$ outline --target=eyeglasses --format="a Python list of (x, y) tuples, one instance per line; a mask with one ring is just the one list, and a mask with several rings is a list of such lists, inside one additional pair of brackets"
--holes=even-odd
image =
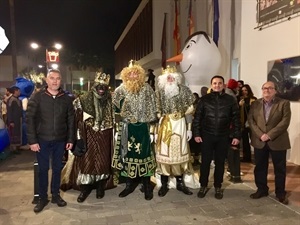
[(263, 87), (262, 90), (274, 90), (276, 88), (272, 87)]

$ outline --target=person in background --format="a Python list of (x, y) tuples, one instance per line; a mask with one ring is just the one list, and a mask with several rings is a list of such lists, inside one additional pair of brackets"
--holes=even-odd
[(226, 93), (236, 98), (238, 87), (238, 82), (234, 79), (229, 79), (226, 86), (225, 90), (225, 94)]
[(176, 189), (187, 195), (191, 195), (193, 194), (185, 184), (184, 179), (184, 174), (193, 174), (193, 170), (190, 161), (190, 151), (188, 142), (192, 137), (191, 125), (192, 125), (193, 104), (195, 100), (194, 95), (188, 87), (182, 84), (182, 75), (176, 71), (176, 69), (168, 66), (158, 78), (157, 107), (159, 114), (161, 115), (158, 130), (158, 136), (156, 142), (156, 157), (157, 167), (156, 171), (161, 177), (161, 181), (162, 185), (158, 192), (158, 196), (162, 197), (166, 195), (169, 189), (168, 187), (169, 177), (176, 177)]
[(243, 157), (240, 162), (251, 162), (251, 149), (249, 141), (250, 130), (248, 120), (248, 115), (250, 108), (251, 104), (257, 99), (254, 95), (251, 88), (248, 84), (245, 84), (241, 89), (242, 94), (240, 98), (239, 104), (241, 121), (242, 133), (242, 141)]
[(145, 79), (146, 75), (144, 69), (139, 65), (135, 61), (131, 60), (129, 66), (124, 68), (121, 72), (121, 78), (123, 82), (115, 91), (113, 97), (113, 104), (115, 107), (116, 115), (116, 119), (119, 123), (117, 129), (117, 135), (112, 162), (112, 167), (121, 171), (121, 176), (126, 178), (126, 187), (119, 195), (119, 197), (125, 197), (134, 191), (141, 179), (143, 183), (143, 188), (145, 199), (150, 201), (153, 197), (153, 188), (150, 181), (150, 178), (154, 173), (156, 165), (154, 153), (151, 144), (154, 139), (154, 130), (157, 119), (157, 114), (155, 98), (155, 92), (148, 83), (145, 83)]
[[(243, 181), (241, 180), (240, 163), (240, 145), (230, 145), (228, 149), (227, 160), (228, 164), (227, 173), (230, 177), (230, 181), (234, 183), (238, 183)], [(234, 79), (229, 79), (226, 86), (225, 90), (225, 94), (226, 93), (232, 96), (235, 100), (237, 105), (238, 105), (237, 98), (237, 91), (239, 87), (239, 83)], [(235, 127), (234, 129), (235, 124), (231, 124), (231, 128), (230, 141), (231, 142), (234, 137), (234, 133)]]
[(22, 104), (20, 100), (18, 98), (20, 95), (20, 90), (17, 86), (13, 86), (9, 89), (12, 94), (7, 100), (7, 125), (9, 133), (10, 139), (10, 145), (11, 149), (14, 153), (18, 153), (19, 149), (22, 144)]
[(200, 92), (201, 96), (202, 97), (207, 94), (208, 94), (209, 88), (205, 86), (201, 87), (201, 88)]
[(42, 90), (34, 94), (29, 100), (26, 117), (27, 133), (28, 141), (31, 150), (36, 153), (36, 155), (39, 167), (39, 199), (37, 204), (34, 208), (35, 213), (41, 212), (48, 203), (48, 176), (50, 157), (51, 159), (52, 176), (51, 185), (52, 203), (56, 203), (60, 207), (66, 206), (67, 204), (61, 197), (59, 192), (61, 176), (62, 162), (65, 150), (71, 150), (73, 146), (75, 130), (74, 129), (74, 110), (71, 98), (60, 88), (61, 82), (61, 74), (59, 70), (51, 69), (48, 73), (46, 79), (47, 86)]
[[(208, 182), (210, 170), (210, 163), (214, 155), (215, 163), (214, 179), (215, 197), (217, 199), (223, 199), (223, 194), (222, 187), (224, 172), (224, 166), (228, 148), (230, 144), (235, 146), (239, 144), (239, 138), (241, 137), (240, 128), (240, 121), (238, 105), (235, 98), (225, 93), (224, 86), (224, 77), (217, 75), (211, 78), (211, 84), (212, 92), (202, 97), (199, 102), (194, 116), (193, 127), (193, 132), (197, 143), (201, 143), (201, 154), (202, 158), (200, 168), (200, 182), (201, 186), (197, 196), (200, 198), (204, 198), (208, 190)], [(230, 134), (232, 134), (232, 139), (231, 143), (229, 142), (230, 138)], [(232, 126), (234, 130), (230, 130)]]
[[(200, 145), (201, 145), (200, 143), (196, 143), (193, 137), (189, 140), (190, 149), (193, 157), (193, 166), (197, 166), (200, 165), (200, 151), (201, 153)], [(195, 97), (195, 101), (193, 103), (194, 110), (195, 110), (200, 99), (200, 98), (197, 92), (193, 93), (194, 97)], [(203, 88), (202, 86), (201, 90), (202, 92), (202, 88)]]
[(154, 91), (155, 89), (155, 75), (153, 74), (153, 70), (152, 69), (148, 69), (148, 73), (147, 76), (148, 78), (147, 82), (153, 89)]
[(243, 94), (241, 90), (243, 85), (244, 85), (244, 81), (242, 80), (238, 80), (237, 83), (238, 81), (238, 86), (236, 95), (238, 103), (240, 100), (240, 96), (242, 96), (242, 94)]
[(285, 185), (286, 179), (286, 159), (287, 149), (291, 148), (288, 132), (287, 130), (289, 126), (291, 118), (291, 114), (290, 101), (276, 97), (277, 87), (273, 82), (268, 81), (262, 85), (262, 95), (263, 97), (253, 102), (248, 115), (248, 120), (251, 131), (251, 144), (254, 148), (254, 154), (255, 164), (254, 173), (255, 183), (257, 187), (257, 191), (249, 196), (251, 199), (258, 199), (268, 195), (269, 188), (267, 183), (269, 160), (269, 155), (271, 155), (274, 168), (275, 178), (275, 194), (278, 201), (284, 204), (288, 204), (288, 199), (286, 195)]
[(12, 94), (10, 90), (10, 88), (6, 88), (6, 92), (3, 98), (2, 105), (2, 110), (1, 108), (2, 112), (1, 110), (2, 114), (2, 117), (5, 124), (7, 124), (7, 101), (8, 99)]
[(17, 77), (15, 86), (16, 86), (20, 89), (20, 93), (19, 100), (21, 101), (22, 105), (22, 146), (19, 148), (22, 149), (29, 150), (29, 146), (27, 142), (26, 122), (26, 112), (28, 104), (28, 100), (33, 92), (35, 88), (35, 86), (33, 82), (22, 77)]

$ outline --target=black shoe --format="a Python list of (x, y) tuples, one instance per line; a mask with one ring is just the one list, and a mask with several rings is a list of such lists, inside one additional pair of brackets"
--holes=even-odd
[(77, 199), (77, 202), (80, 203), (84, 202), (89, 195), (91, 193), (89, 193), (82, 191), (79, 195)]
[(264, 192), (256, 191), (256, 192), (251, 194), (250, 197), (250, 198), (255, 199), (259, 199), (259, 198), (268, 196), (268, 192)]
[(41, 212), (44, 208), (49, 202), (49, 200), (47, 199), (43, 199), (39, 198), (37, 204), (34, 208), (34, 212), (37, 213)]
[(180, 185), (182, 184), (178, 185), (177, 185), (176, 189), (179, 191), (180, 191), (187, 195), (191, 195), (194, 193), (190, 191), (189, 188), (184, 185)]
[(222, 199), (223, 197), (223, 193), (221, 189), (222, 188), (215, 188), (215, 198), (218, 199)]
[(190, 191), (188, 187), (186, 187), (183, 179), (183, 176), (176, 176), (176, 184), (177, 182), (176, 188), (177, 190), (182, 192), (187, 195), (191, 195), (194, 193)]
[(239, 177), (231, 177), (229, 180), (230, 182), (235, 183), (243, 183), (242, 179)]
[(283, 204), (288, 205), (289, 201), (286, 197), (287, 196), (278, 196), (275, 198), (279, 199), (277, 200)]
[(166, 185), (162, 185), (158, 192), (158, 196), (162, 197), (166, 195), (169, 190), (168, 186)]
[(59, 207), (63, 207), (67, 205), (67, 202), (62, 199), (60, 195), (53, 195), (52, 198), (51, 203), (56, 203)]
[(125, 188), (119, 195), (119, 197), (125, 197), (133, 192), (138, 185), (138, 183), (127, 183)]
[(144, 189), (144, 195), (146, 200), (151, 200), (153, 197), (153, 187), (151, 183), (150, 177), (148, 176), (144, 177), (143, 176), (142, 181)]
[(204, 198), (208, 190), (207, 187), (200, 187), (200, 189), (197, 195), (199, 199), (200, 198)]
[(145, 200), (151, 200), (153, 197), (153, 189), (150, 187), (149, 189), (145, 189), (145, 194), (144, 192)]
[(105, 185), (105, 181), (103, 180), (104, 181), (99, 181), (97, 184), (96, 194), (96, 198), (99, 199), (103, 198), (105, 194), (104, 185)]
[(97, 189), (96, 192), (96, 198), (99, 199), (103, 198), (105, 194), (105, 193), (104, 189)]
[(90, 185), (80, 185), (80, 189), (81, 191), (77, 199), (77, 202), (80, 203), (84, 202), (89, 195), (92, 191), (92, 186)]

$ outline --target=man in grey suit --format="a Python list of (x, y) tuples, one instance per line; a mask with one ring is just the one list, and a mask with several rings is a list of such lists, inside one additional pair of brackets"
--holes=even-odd
[(248, 118), (249, 125), (251, 130), (251, 144), (254, 148), (255, 167), (254, 171), (255, 181), (257, 187), (257, 191), (249, 196), (253, 199), (258, 199), (268, 195), (269, 188), (267, 185), (267, 180), (269, 160), (269, 154), (271, 155), (274, 168), (275, 178), (275, 191), (276, 197), (282, 204), (288, 204), (288, 200), (286, 196), (285, 186), (286, 176), (286, 157), (287, 149), (291, 148), (287, 130), (290, 123), (291, 115), (290, 102), (275, 96), (277, 91), (276, 85), (272, 82), (269, 81), (263, 84), (262, 89), (263, 97), (254, 102), (251, 106)]

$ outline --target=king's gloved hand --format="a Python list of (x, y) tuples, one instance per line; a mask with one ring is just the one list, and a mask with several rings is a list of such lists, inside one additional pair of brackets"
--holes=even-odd
[(188, 130), (187, 133), (187, 141), (189, 141), (192, 137), (192, 131)]

